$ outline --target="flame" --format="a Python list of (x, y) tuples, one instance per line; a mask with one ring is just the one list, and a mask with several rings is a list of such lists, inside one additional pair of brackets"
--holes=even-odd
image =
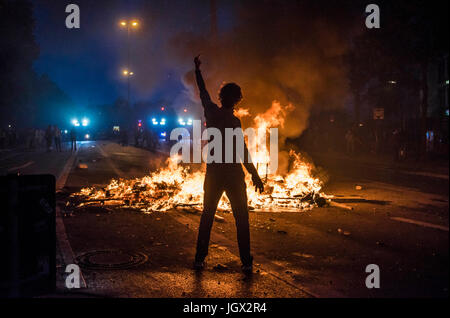
[[(203, 186), (205, 169), (194, 171), (188, 166), (178, 164), (180, 157), (174, 156), (167, 159), (166, 167), (141, 178), (129, 179), (113, 179), (105, 188), (99, 189), (91, 187), (84, 188), (73, 196), (85, 198), (87, 202), (81, 205), (87, 204), (91, 201), (105, 201), (112, 202), (138, 209), (144, 212), (165, 211), (178, 207), (188, 206), (200, 208), (203, 201)], [(249, 205), (252, 209), (271, 210), (279, 208), (294, 208), (298, 210), (306, 210), (315, 206), (315, 199), (320, 197), (327, 198), (325, 194), (321, 193), (322, 183), (320, 179), (312, 176), (313, 165), (304, 160), (301, 155), (292, 150), (289, 153), (292, 168), (285, 175), (275, 174), (267, 175), (267, 164), (269, 160), (269, 152), (266, 145), (265, 134), (258, 134), (258, 149), (252, 149), (249, 144), (249, 151), (257, 154), (253, 160), (265, 184), (265, 190), (263, 194), (256, 193), (251, 185), (251, 176), (246, 175), (247, 191)], [(261, 132), (267, 131), (272, 127), (283, 127), (286, 115), (295, 108), (291, 104), (283, 106), (275, 100), (265, 113), (256, 115), (253, 126)], [(231, 209), (230, 204), (224, 193), (217, 208), (227, 210)], [(247, 114), (249, 110), (244, 110), (242, 114)]]

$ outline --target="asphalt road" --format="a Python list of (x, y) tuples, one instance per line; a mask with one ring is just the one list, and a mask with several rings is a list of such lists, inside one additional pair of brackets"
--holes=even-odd
[[(81, 268), (87, 287), (70, 293), (105, 297), (448, 297), (448, 178), (436, 178), (407, 171), (393, 171), (385, 167), (350, 164), (344, 160), (333, 160), (327, 164), (326, 159), (319, 160), (331, 180), (324, 189), (326, 193), (351, 199), (344, 202), (354, 209), (349, 211), (334, 207), (316, 208), (307, 212), (250, 212), (252, 248), (255, 259), (255, 274), (249, 279), (244, 277), (240, 270), (233, 216), (229, 213), (219, 212), (225, 221), (214, 223), (207, 269), (199, 275), (191, 269), (200, 215), (180, 211), (156, 212), (149, 214), (123, 209), (98, 208), (79, 210), (63, 218), (68, 240), (75, 256), (82, 256), (86, 253), (108, 250), (144, 255), (149, 259), (138, 267), (116, 270)], [(62, 193), (58, 197), (62, 206), (69, 194), (85, 186), (106, 185), (112, 177), (140, 177), (156, 169), (164, 159), (162, 155), (131, 147), (124, 147), (108, 142), (87, 142), (82, 145), (76, 154)], [(34, 164), (18, 169), (30, 174), (53, 168), (58, 176), (69, 154), (47, 154), (46, 165)], [(377, 264), (380, 269), (380, 289), (368, 289), (365, 284), (367, 264)], [(125, 262), (131, 259), (128, 255), (104, 254), (89, 259), (98, 263)], [(61, 276), (65, 264), (60, 259), (59, 270)], [(12, 169), (5, 162), (0, 158), (5, 170)], [(36, 158), (19, 162), (29, 161), (42, 162)], [(67, 292), (61, 284), (61, 292)]]

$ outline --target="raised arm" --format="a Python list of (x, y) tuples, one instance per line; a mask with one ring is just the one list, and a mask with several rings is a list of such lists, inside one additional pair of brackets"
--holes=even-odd
[(199, 58), (199, 56), (196, 56), (194, 60), (195, 66), (195, 71), (197, 86), (198, 86), (203, 107), (206, 108), (212, 104), (212, 102), (209, 94), (206, 88), (201, 72), (200, 68), (201, 62)]

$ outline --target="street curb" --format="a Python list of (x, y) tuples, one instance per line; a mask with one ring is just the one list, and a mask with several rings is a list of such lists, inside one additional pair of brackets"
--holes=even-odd
[[(57, 205), (56, 210), (56, 234), (60, 252), (61, 252), (63, 261), (66, 266), (70, 264), (76, 264), (75, 257), (69, 241), (67, 235), (61, 213), (59, 208)], [(59, 175), (56, 182), (56, 191), (60, 190), (64, 187), (71, 169), (72, 168), (76, 158), (77, 151), (71, 155), (71, 156), (67, 161), (63, 169)], [(80, 288), (88, 288), (80, 268)]]

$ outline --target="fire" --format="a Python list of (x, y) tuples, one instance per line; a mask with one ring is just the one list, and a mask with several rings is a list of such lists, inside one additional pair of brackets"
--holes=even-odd
[[(81, 206), (93, 202), (110, 202), (138, 209), (144, 212), (165, 211), (179, 207), (188, 207), (200, 209), (203, 201), (203, 192), (204, 170), (192, 171), (190, 166), (178, 164), (180, 157), (172, 157), (167, 159), (168, 166), (141, 178), (129, 179), (114, 179), (104, 188), (98, 189), (90, 187), (84, 188), (73, 196), (85, 199)], [(265, 210), (286, 209), (305, 210), (313, 207), (327, 196), (321, 193), (322, 181), (318, 178), (312, 176), (313, 165), (304, 160), (300, 154), (292, 150), (288, 153), (291, 163), (289, 172), (284, 175), (278, 174), (267, 174), (269, 155), (265, 140), (258, 140), (258, 149), (253, 149), (249, 144), (249, 150), (257, 155), (253, 160), (265, 185), (265, 190), (263, 194), (256, 193), (251, 185), (251, 178), (248, 174), (246, 178), (249, 204), (251, 209)], [(259, 131), (266, 131), (271, 127), (283, 127), (286, 115), (293, 109), (292, 105), (283, 106), (278, 102), (274, 101), (269, 109), (264, 113), (256, 116), (254, 122)], [(219, 209), (231, 210), (230, 204), (224, 193), (219, 203)], [(258, 138), (265, 138), (265, 134), (258, 134)]]

